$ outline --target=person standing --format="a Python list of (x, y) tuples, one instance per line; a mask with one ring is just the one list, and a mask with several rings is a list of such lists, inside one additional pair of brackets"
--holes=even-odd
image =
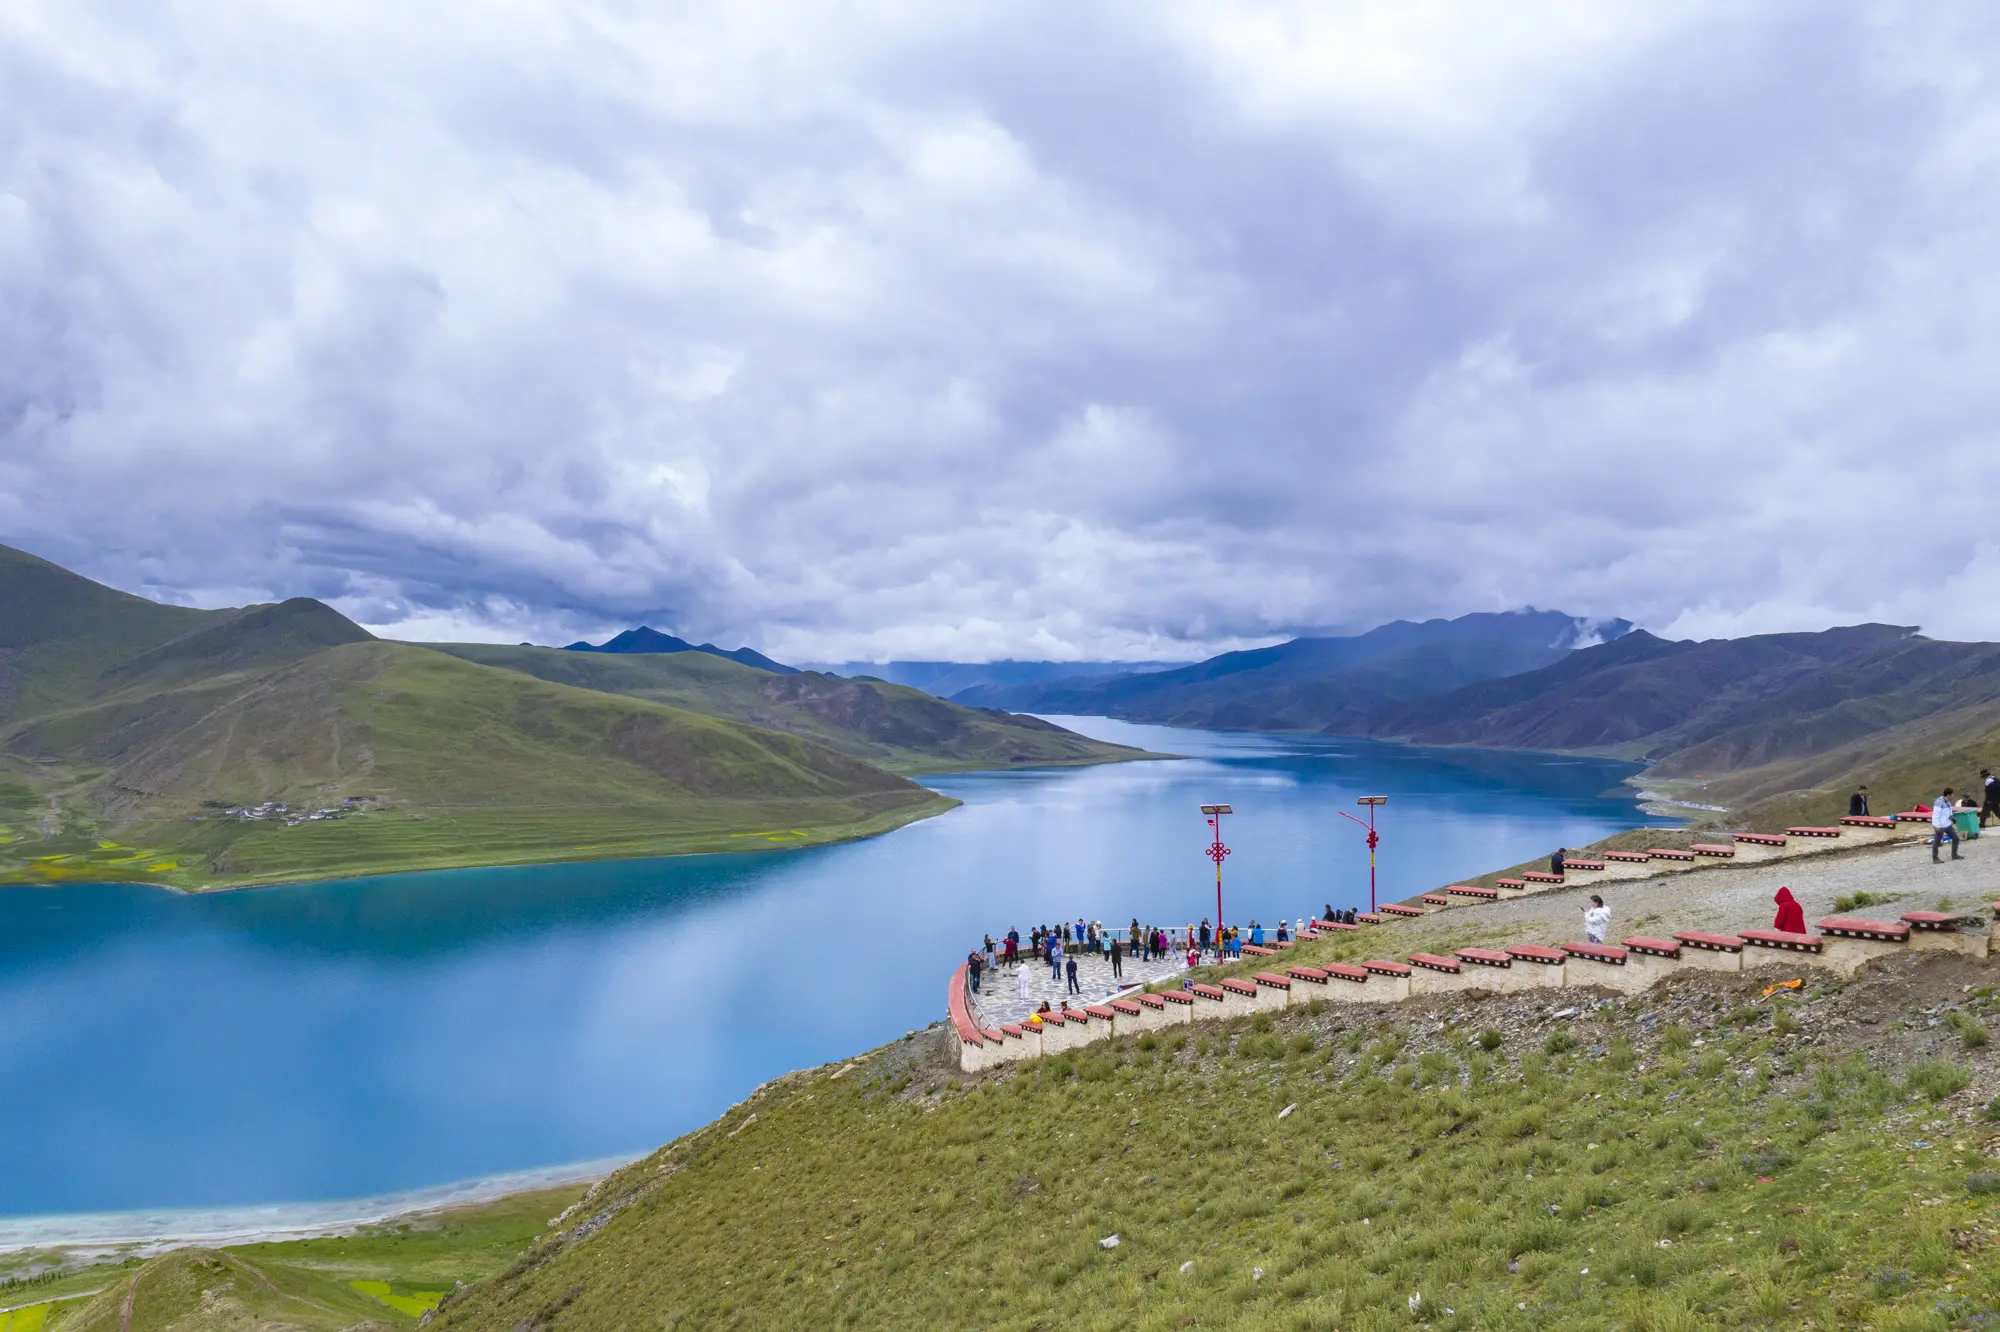
[(1549, 873), (1558, 877), (1565, 875), (1566, 855), (1567, 848), (1559, 847), (1551, 856), (1549, 862)]
[(1989, 814), (2000, 819), (2000, 777), (1996, 777), (1988, 770), (1982, 769), (1980, 774), (1983, 790), (1983, 802), (1980, 809), (1980, 823), (1983, 828)]
[(1016, 981), (1017, 997), (1024, 1002), (1030, 1000), (1030, 974), (1027, 968), (1021, 967), (1016, 970)]
[(971, 991), (974, 995), (979, 993), (981, 976), (984, 965), (980, 952), (974, 951), (968, 954), (967, 967)]
[(1198, 951), (1206, 951), (1210, 945), (1211, 931), (1207, 918), (1203, 918), (1199, 928), (1198, 943)]
[(1951, 859), (1956, 860), (1962, 859), (1959, 849), (1959, 839), (1953, 820), (1953, 789), (1948, 787), (1931, 804), (1931, 819), (1933, 830), (1931, 845), (1934, 863), (1940, 863), (1939, 848), (1948, 839), (1951, 846)]
[(1867, 787), (1863, 785), (1856, 789), (1850, 796), (1848, 808), (1848, 817), (1863, 817), (1869, 815), (1869, 804)]
[(1781, 885), (1774, 898), (1777, 908), (1773, 929), (1802, 934), (1806, 932), (1802, 906), (1796, 900), (1788, 887)]
[(1592, 895), (1590, 899), (1591, 905), (1584, 909), (1585, 936), (1588, 943), (1605, 944), (1611, 914), (1606, 906), (1602, 897), (1598, 895)]
[(1047, 957), (1051, 972), (1051, 982), (1060, 982), (1062, 978), (1062, 962), (1064, 954), (1060, 942), (1052, 936), (1048, 942)]
[(1075, 957), (1071, 956), (1067, 960), (1066, 966), (1067, 984), (1067, 994), (1080, 994), (1077, 963)]
[(1111, 966), (1112, 975), (1114, 979), (1122, 979), (1122, 969), (1123, 951), (1121, 941), (1114, 938), (1110, 943), (1109, 957)]

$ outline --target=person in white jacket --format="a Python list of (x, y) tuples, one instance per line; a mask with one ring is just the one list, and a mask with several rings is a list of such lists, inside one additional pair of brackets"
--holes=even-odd
[(1940, 863), (1939, 848), (1947, 838), (1951, 845), (1951, 860), (1962, 859), (1959, 848), (1959, 838), (1953, 822), (1953, 788), (1945, 788), (1941, 795), (1932, 802), (1931, 815), (1933, 834), (1931, 845), (1934, 863)]
[(1600, 895), (1592, 895), (1590, 899), (1591, 905), (1584, 909), (1585, 937), (1587, 942), (1598, 944), (1605, 944), (1611, 914)]

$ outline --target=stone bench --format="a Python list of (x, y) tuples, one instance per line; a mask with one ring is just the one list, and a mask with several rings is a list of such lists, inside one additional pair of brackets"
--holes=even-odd
[(1276, 956), (1276, 950), (1255, 944), (1243, 944), (1240, 950), (1243, 954), (1256, 957)]
[(1680, 931), (1672, 937), (1683, 949), (1679, 959), (1680, 965), (1700, 969), (1738, 972), (1743, 969), (1744, 940), (1736, 935), (1719, 934), (1701, 931)]
[(1362, 927), (1358, 924), (1351, 924), (1344, 922), (1333, 922), (1323, 921), (1318, 923), (1317, 928), (1319, 932), (1338, 931), (1357, 932)]
[(1566, 962), (1567, 955), (1558, 949), (1541, 945), (1525, 944), (1509, 945), (1505, 950), (1511, 959), (1551, 966), (1559, 966)]
[(1675, 940), (1648, 936), (1632, 936), (1622, 940), (1620, 945), (1626, 952), (1625, 966), (1635, 988), (1652, 984), (1665, 974), (1679, 969), (1683, 946)]
[[(1983, 932), (1968, 932), (1963, 928), (1977, 923), (1977, 917), (1956, 913), (1916, 911), (1902, 914), (1901, 920), (1912, 927), (1908, 945), (1919, 950), (1953, 952), (1980, 958), (1989, 956), (1990, 936)], [(1995, 904), (1995, 916), (2000, 919), (2000, 904)]]
[(1734, 846), (1730, 845), (1696, 843), (1687, 848), (1694, 857), (1720, 858), (1733, 858), (1736, 854)]
[(1572, 873), (1590, 873), (1601, 872), (1606, 868), (1605, 861), (1597, 859), (1565, 859), (1565, 874)]
[(1608, 864), (1620, 864), (1643, 865), (1649, 864), (1651, 857), (1649, 852), (1640, 852), (1609, 851), (1602, 854), (1604, 861)]
[(1651, 856), (1645, 852), (1609, 851), (1602, 854), (1608, 876), (1623, 879), (1649, 877), (1655, 870)]
[(1908, 923), (1899, 921), (1892, 922), (1837, 916), (1820, 920), (1815, 926), (1822, 936), (1821, 956), (1826, 965), (1845, 974), (1850, 974), (1871, 958), (1905, 950), (1912, 930)]
[(1795, 826), (1784, 829), (1787, 837), (1834, 839), (1841, 837), (1841, 828), (1826, 826)]
[(1893, 817), (1864, 816), (1844, 816), (1838, 822), (1843, 834), (1848, 840), (1866, 843), (1884, 842), (1903, 835), (1896, 821)]
[(1422, 908), (1408, 906), (1398, 903), (1383, 904), (1378, 909), (1381, 913), (1401, 917), (1418, 917), (1427, 914)]
[(1656, 859), (1674, 862), (1693, 862), (1696, 858), (1693, 850), (1688, 850), (1669, 848), (1648, 848), (1646, 854), (1649, 859)]
[(1812, 935), (1772, 929), (1747, 929), (1736, 932), (1746, 945), (1740, 957), (1742, 969), (1747, 970), (1762, 966), (1797, 965), (1802, 955), (1808, 959), (1820, 957), (1824, 945), (1822, 938)]
[(1787, 848), (1788, 840), (1784, 835), (1745, 832), (1733, 834), (1733, 841), (1740, 848), (1746, 845), (1774, 850)]
[(1531, 966), (1514, 967), (1515, 958), (1507, 951), (1477, 947), (1467, 947), (1456, 950), (1456, 957), (1463, 965), (1462, 975), (1467, 986), (1505, 993), (1544, 987), (1548, 982), (1543, 968)]
[(1305, 981), (1317, 985), (1325, 985), (1328, 980), (1328, 973), (1321, 968), (1302, 965), (1287, 967), (1287, 975), (1292, 979)]
[(1193, 982), (1186, 986), (1184, 992), (1200, 999), (1220, 1004), (1226, 1000), (1226, 992), (1217, 986), (1201, 982)]
[(1461, 972), (1461, 964), (1455, 959), (1428, 953), (1409, 954), (1409, 963), (1414, 967), (1455, 975)]
[(1473, 947), (1467, 947), (1456, 950), (1456, 956), (1461, 962), (1490, 967), (1506, 968), (1511, 966), (1512, 959), (1508, 954), (1502, 951)]
[(1329, 980), (1338, 979), (1354, 983), (1367, 983), (1371, 974), (1367, 968), (1343, 963), (1331, 963), (1322, 969)]
[(1450, 898), (1445, 894), (1427, 893), (1420, 896), (1419, 901), (1427, 906), (1446, 907), (1452, 905)]
[(1931, 821), (1931, 812), (1926, 808), (1899, 812), (1892, 817), (1895, 823), (1914, 823), (1929, 826)]
[(1563, 943), (1562, 948), (1571, 960), (1564, 969), (1568, 984), (1593, 986), (1625, 993), (1635, 993), (1650, 987), (1660, 970), (1673, 968), (1673, 964), (1649, 958), (1637, 964), (1632, 964), (1629, 950), (1621, 946), (1583, 941), (1572, 941)]
[(1252, 1013), (1259, 1007), (1258, 986), (1253, 982), (1234, 977), (1221, 979), (1218, 983), (1223, 995), (1224, 1011), (1232, 1015)]
[(1361, 925), (1378, 925), (1384, 923), (1381, 915), (1373, 913), (1357, 913), (1356, 920)]
[(1291, 992), (1292, 984), (1291, 979), (1269, 972), (1258, 972), (1251, 977), (1255, 990), (1255, 1000), (1260, 1008), (1283, 1008), (1292, 1002)]
[(1470, 885), (1453, 885), (1446, 888), (1447, 894), (1483, 900), (1495, 900), (1500, 896), (1496, 889)]
[(1568, 955), (1611, 965), (1625, 965), (1628, 950), (1618, 946), (1584, 941), (1572, 941), (1561, 944), (1561, 949)]
[(1467, 969), (1458, 959), (1426, 952), (1409, 954), (1407, 960), (1413, 969), (1410, 979), (1410, 992), (1414, 995), (1457, 991), (1472, 988), (1493, 988), (1495, 983), (1482, 975), (1466, 975)]
[(1892, 817), (1861, 815), (1842, 816), (1838, 823), (1844, 828), (1885, 829), (1894, 830), (1896, 826), (1896, 819)]
[(1633, 953), (1670, 959), (1679, 959), (1681, 952), (1681, 946), (1677, 941), (1648, 936), (1633, 936), (1622, 940), (1622, 946), (1628, 951), (1628, 955)]
[(1558, 886), (1564, 884), (1566, 876), (1544, 871), (1524, 871), (1521, 876), (1526, 883), (1547, 886)]

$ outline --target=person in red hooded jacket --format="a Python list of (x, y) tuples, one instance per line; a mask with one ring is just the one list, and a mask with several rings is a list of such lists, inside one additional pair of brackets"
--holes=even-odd
[(1802, 906), (1796, 901), (1788, 887), (1780, 886), (1774, 899), (1778, 907), (1773, 929), (1797, 933), (1806, 933)]

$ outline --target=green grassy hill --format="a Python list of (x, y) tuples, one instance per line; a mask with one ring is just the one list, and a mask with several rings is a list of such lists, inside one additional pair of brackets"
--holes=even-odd
[(619, 656), (542, 648), (471, 644), (439, 644), (436, 649), (477, 663), (518, 671), (548, 681), (659, 702), (757, 726), (803, 736), (895, 772), (914, 773), (1093, 763), (1140, 757), (1143, 751), (1089, 739), (1032, 717), (955, 705), (913, 688), (809, 672), (778, 675), (702, 652)]
[[(406, 644), (380, 642), (321, 603), (305, 599), (235, 611), (186, 612), (122, 595), (17, 552), (0, 552), (0, 631), (5, 633), (5, 719), (0, 721), (0, 880), (133, 879), (206, 887), (419, 868), (800, 845), (875, 832), (951, 807), (951, 802), (887, 771), (810, 739), (626, 696), (556, 684)], [(226, 811), (270, 801), (338, 817), (247, 819)]]
[[(1596, 999), (1575, 992), (1438, 996), (1393, 1007), (1324, 1005), (1143, 1035), (973, 1077), (958, 1072), (936, 1027), (847, 1062), (781, 1077), (715, 1122), (601, 1182), (502, 1265), (485, 1253), (478, 1280), (447, 1296), (426, 1326), (437, 1329), (776, 1328), (1377, 1329), (1715, 1329), (1763, 1326), (1934, 1330), (1986, 1326), (1999, 1304), (2000, 1068), (1990, 1036), (2000, 1012), (1989, 969), (1954, 958), (1912, 956), (1848, 982), (1813, 974), (1803, 991), (1761, 998), (1768, 974), (1684, 973), (1645, 995)], [(374, 1236), (358, 1258), (302, 1246), (170, 1255), (134, 1272), (69, 1278), (104, 1292), (50, 1328), (104, 1328), (134, 1288), (135, 1328), (341, 1327), (334, 1287), (368, 1265), (403, 1299), (429, 1299), (392, 1236)], [(440, 1275), (454, 1266), (446, 1245), (411, 1233), (409, 1254)], [(278, 1305), (278, 1296), (318, 1298), (320, 1310)]]

